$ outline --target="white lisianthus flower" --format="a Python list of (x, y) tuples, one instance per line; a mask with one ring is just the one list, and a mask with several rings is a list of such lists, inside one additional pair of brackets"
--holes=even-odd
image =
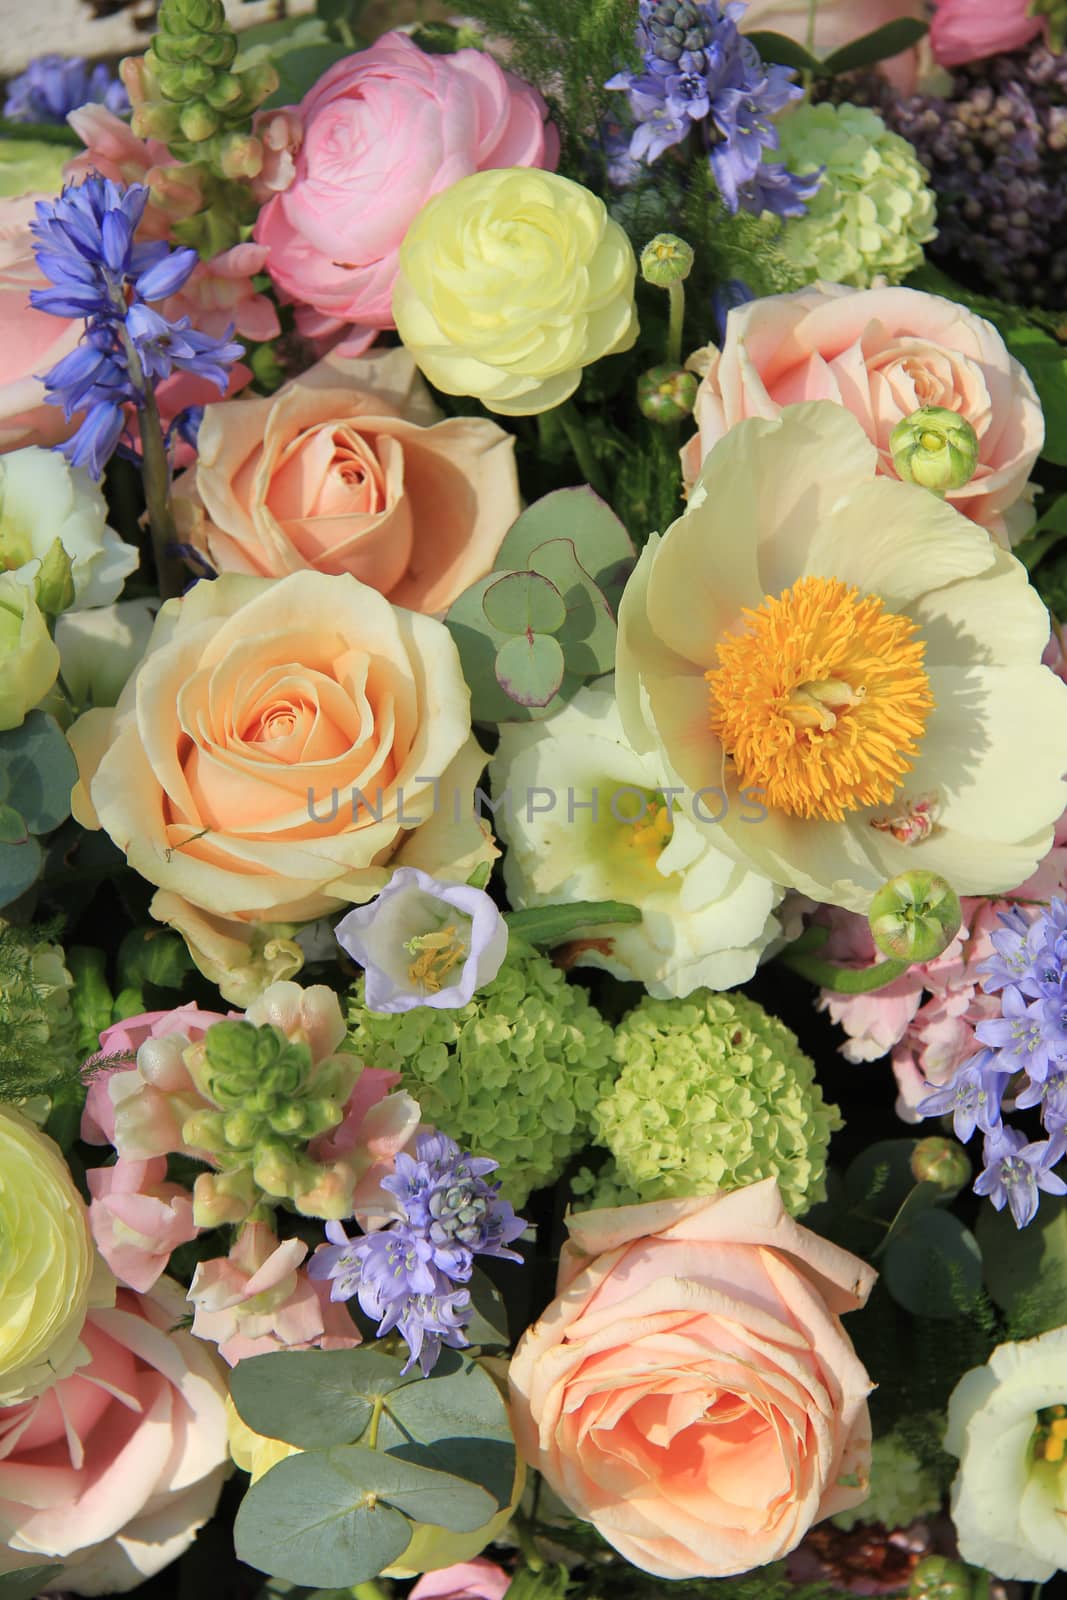
[(159, 603), (150, 599), (133, 599), (90, 610), (66, 612), (56, 620), (55, 641), (60, 653), (60, 675), (76, 707), (114, 707), (127, 681), (145, 653)]
[(707, 795), (696, 807), (666, 794), (666, 768), (658, 756), (637, 754), (624, 735), (611, 679), (583, 688), (569, 705), (547, 721), (505, 725), (490, 771), (495, 807), (494, 828), (509, 843), (503, 871), (511, 904), (519, 908), (563, 902), (617, 900), (637, 905), (644, 915), (640, 924), (584, 929), (576, 961), (643, 984), (657, 998), (683, 997), (699, 987), (728, 988), (750, 979), (767, 945), (781, 932), (773, 911), (781, 894), (766, 877), (748, 870), (719, 848), (715, 801)]
[(1043, 1583), (1067, 1565), (1067, 1327), (1058, 1327), (1035, 1339), (998, 1346), (985, 1366), (966, 1372), (950, 1397), (945, 1449), (961, 1459), (952, 1491), (951, 1510), (963, 1559), (1004, 1579)]
[(26, 587), (32, 586), (57, 537), (70, 559), (75, 598), (71, 609), (77, 610), (111, 604), (118, 596), (127, 577), (138, 567), (139, 555), (136, 548), (123, 542), (107, 524), (107, 507), (103, 492), (84, 469), (72, 467), (57, 452), (29, 446), (0, 457), (0, 569), (10, 570)]
[[(939, 498), (916, 486), (877, 477), (878, 454), (851, 413), (831, 401), (785, 407), (775, 420), (743, 419), (720, 440), (705, 461), (683, 516), (646, 546), (621, 600), (616, 679), (623, 724), (636, 749), (657, 753), (671, 779), (693, 792), (720, 785), (731, 799), (718, 832), (720, 845), (751, 869), (822, 902), (864, 913), (886, 879), (919, 868), (945, 877), (960, 895), (1000, 894), (1028, 878), (1049, 848), (1067, 797), (1067, 689), (1040, 660), (1049, 635), (1049, 615), (1019, 562)], [(747, 826), (740, 796), (758, 789), (768, 817), (758, 826)]]

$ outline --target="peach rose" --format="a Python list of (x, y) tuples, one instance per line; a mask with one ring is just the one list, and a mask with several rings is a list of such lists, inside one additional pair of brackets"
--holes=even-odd
[(121, 1290), (113, 1309), (91, 1310), (82, 1335), (90, 1361), (32, 1402), (0, 1410), (0, 1572), (59, 1561), (65, 1569), (41, 1592), (66, 1591), (89, 1595), (129, 1591), (176, 1559), (191, 1543), (198, 1528), (213, 1514), (223, 1481), (230, 1471), (227, 1444), (224, 1369), (215, 1354), (186, 1332), (171, 1332), (186, 1310), (179, 1286), (164, 1278), (149, 1297)]
[[(889, 24), (902, 19), (926, 20), (925, 0), (821, 0), (816, 9), (814, 45), (817, 54), (824, 56)], [(749, 0), (740, 26), (744, 32), (767, 31), (787, 36), (802, 44), (807, 44), (810, 0)], [(902, 95), (914, 94), (918, 72), (918, 50), (911, 48), (879, 63), (878, 68)]]
[(219, 569), (274, 577), (308, 568), (331, 574), (349, 573), (399, 604), (421, 612), (443, 612), (464, 589), (491, 570), (503, 538), (520, 509), (512, 436), (488, 419), (441, 419), (406, 349), (350, 360), (332, 356), (269, 397), (208, 405), (199, 432), (197, 465), (179, 481), (176, 491), (184, 535)]
[(786, 1214), (773, 1179), (729, 1194), (572, 1214), (560, 1264), (558, 1297), (521, 1340), (510, 1367), (513, 1419), (518, 1447), (572, 1511), (589, 1522), (630, 1562), (653, 1575), (676, 1580), (733, 1575), (778, 1559), (794, 1548), (812, 1523), (865, 1499), (871, 1435), (866, 1400), (871, 1384), (839, 1323), (839, 1315), (864, 1304), (876, 1275), (865, 1263), (800, 1226)]
[(3, 350), (3, 377), (0, 383), (0, 453), (32, 444), (47, 448), (67, 438), (77, 424), (65, 420), (62, 407), (45, 403), (45, 390), (39, 376), (77, 347), (84, 323), (36, 311), (28, 302), (31, 289), (46, 287), (48, 282), (36, 264), (29, 226), (34, 219), (36, 201), (54, 198), (41, 194), (30, 194), (16, 198), (0, 197), (0, 346)]
[(991, 324), (949, 299), (901, 287), (863, 290), (819, 284), (800, 292), (761, 299), (730, 311), (722, 353), (709, 346), (689, 363), (703, 374), (693, 414), (700, 432), (682, 449), (683, 474), (690, 485), (713, 446), (736, 422), (749, 417), (777, 418), (784, 406), (811, 400), (833, 400), (851, 411), (879, 450), (879, 472), (895, 478), (888, 438), (899, 419), (926, 405), (950, 409), (969, 419), (979, 439), (979, 464), (970, 482), (946, 495), (949, 503), (1006, 545), (1017, 543), (1034, 520), (1028, 478), (1044, 442), (1044, 417), (1033, 385)]
[(152, 914), (186, 933), (195, 960), (200, 923), (296, 925), (375, 896), (397, 865), (412, 864), (450, 880), (465, 881), (475, 866), (497, 854), (486, 829), (474, 815), (470, 798), (486, 757), (471, 734), (468, 691), (453, 640), (442, 622), (399, 609), (353, 577), (304, 572), (276, 581), (227, 574), (162, 605), (144, 659), (113, 710), (92, 709), (69, 730), (82, 775), (72, 799), (83, 826), (104, 828), (126, 854), (129, 865), (158, 887)]

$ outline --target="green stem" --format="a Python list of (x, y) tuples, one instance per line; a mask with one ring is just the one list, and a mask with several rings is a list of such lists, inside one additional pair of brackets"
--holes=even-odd
[(809, 54), (813, 54), (815, 46), (816, 16), (819, 0), (808, 0), (808, 12), (805, 42), (805, 46)]
[(972, 1592), (972, 1600), (989, 1600), (991, 1585), (991, 1577), (988, 1571), (976, 1571)]
[(571, 400), (567, 400), (555, 409), (579, 468), (594, 491), (603, 498), (608, 499), (607, 485), (590, 443), (583, 420)]
[(170, 473), (161, 421), (152, 386), (146, 377), (136, 346), (122, 325), (120, 335), (127, 361), (129, 377), (143, 398), (138, 410), (139, 429), (142, 448), (142, 478), (160, 595), (163, 601), (181, 594), (185, 579), (183, 564), (170, 553), (169, 547), (177, 542), (177, 531), (170, 499)]
[(877, 991), (891, 983), (909, 969), (911, 962), (888, 959), (867, 968), (857, 969), (845, 968), (812, 955), (787, 950), (778, 958), (785, 966), (818, 985), (837, 993), (848, 994), (859, 994)]
[(368, 1427), (366, 1445), (370, 1450), (376, 1449), (381, 1418), (384, 1408), (384, 1398), (380, 1395), (376, 1395), (373, 1402), (371, 1418)]
[(528, 1568), (535, 1574), (543, 1571), (546, 1563), (537, 1548), (534, 1536), (533, 1523), (517, 1511), (509, 1526), (514, 1536)]
[(679, 282), (669, 285), (669, 320), (667, 344), (667, 364), (673, 366), (678, 366), (681, 362), (685, 305), (685, 292), (683, 283)]

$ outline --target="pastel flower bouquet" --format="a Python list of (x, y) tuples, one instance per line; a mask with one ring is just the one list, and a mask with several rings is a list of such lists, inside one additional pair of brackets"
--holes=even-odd
[(829, 1600), (848, 1593), (932, 1600), (1032, 1600), (1067, 1562), (1067, 47), (1064, 0), (465, 0), (462, 17), (337, 0), (251, 28), (222, 0), (162, 0), (143, 52), (119, 66), (44, 55), (7, 81), (0, 152), (0, 1600), (120, 1593), (233, 1600)]

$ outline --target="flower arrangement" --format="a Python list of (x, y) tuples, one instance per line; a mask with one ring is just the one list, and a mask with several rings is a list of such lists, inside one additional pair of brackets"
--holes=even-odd
[(202, 1586), (235, 1600), (834, 1600), (847, 1594), (1013, 1600), (1067, 1566), (1067, 262), (1063, 246), (1067, 12), (1060, 0), (468, 0), (462, 17), (340, 0), (251, 28), (221, 0), (162, 0), (143, 50), (119, 66), (49, 53), (7, 78), (0, 158), (0, 1600), (133, 1592), (164, 1600)]

